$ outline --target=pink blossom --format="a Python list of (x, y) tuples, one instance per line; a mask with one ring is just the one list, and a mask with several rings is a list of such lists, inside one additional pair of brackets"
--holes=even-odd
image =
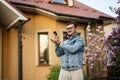
[(96, 49), (99, 49), (99, 46), (96, 46)]
[(90, 40), (91, 40), (91, 37), (87, 36), (87, 39)]
[(89, 32), (92, 30), (87, 28), (85, 29)]
[(88, 58), (90, 59), (88, 60), (93, 61), (93, 58), (91, 57)]
[(97, 53), (101, 53), (102, 51), (102, 49), (98, 46), (96, 46), (96, 51)]
[(100, 49), (99, 48), (98, 53), (101, 53), (103, 51)]
[(98, 40), (96, 39), (98, 38), (94, 38), (94, 41)]
[(87, 57), (91, 55), (91, 54), (92, 53), (88, 52), (84, 55)]
[(91, 54), (92, 53), (88, 52), (85, 54), (86, 55), (84, 56), (89, 58), (91, 55)]
[(90, 43), (94, 44), (94, 39), (92, 39)]
[(98, 35), (96, 35), (96, 38), (99, 39), (101, 37)]
[(92, 33), (88, 33), (88, 36), (92, 36)]
[(112, 34), (112, 33), (110, 33), (108, 37), (113, 35)]
[(101, 34), (106, 32), (104, 32), (104, 31), (100, 31)]
[(100, 58), (98, 58), (99, 61), (103, 61), (102, 60), (101, 56)]
[(91, 49), (89, 47), (85, 47), (85, 51), (86, 49), (87, 51)]
[(91, 44), (91, 46), (95, 46), (95, 44)]
[(94, 66), (94, 64), (92, 63), (89, 65)]
[(98, 55), (95, 53), (94, 56), (95, 57)]
[(107, 59), (107, 57), (104, 57), (103, 60), (104, 63)]
[(103, 26), (98, 26), (99, 29), (103, 28), (101, 27)]
[(93, 34), (94, 38), (96, 35), (94, 32)]
[(94, 57), (94, 62), (96, 59), (96, 57)]
[(101, 29), (96, 29), (97, 32), (101, 31), (99, 30)]
[(108, 37), (104, 38), (104, 43), (108, 43), (108, 38), (106, 38)]
[(96, 50), (97, 54), (99, 51), (97, 48)]
[(116, 56), (113, 52), (111, 55), (112, 58), (115, 58)]
[(87, 28), (90, 28), (90, 25), (88, 25)]
[(90, 66), (91, 70), (93, 67), (94, 66)]
[(85, 47), (85, 50), (88, 50), (88, 47)]

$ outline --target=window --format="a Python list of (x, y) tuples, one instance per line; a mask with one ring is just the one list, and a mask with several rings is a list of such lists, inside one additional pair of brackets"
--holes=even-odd
[(42, 65), (49, 64), (49, 47), (48, 49), (49, 43), (48, 36), (48, 32), (39, 32), (38, 35), (38, 54), (39, 64)]
[(67, 32), (64, 31), (63, 34), (63, 41), (64, 41), (68, 39), (67, 36)]
[(57, 3), (66, 4), (68, 3), (64, 0), (51, 0), (51, 3)]

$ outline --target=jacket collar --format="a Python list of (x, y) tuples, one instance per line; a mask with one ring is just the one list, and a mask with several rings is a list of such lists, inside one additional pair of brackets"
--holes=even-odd
[(72, 39), (78, 36), (78, 33), (77, 32), (75, 33), (74, 34), (70, 36), (68, 34), (67, 38), (71, 40)]

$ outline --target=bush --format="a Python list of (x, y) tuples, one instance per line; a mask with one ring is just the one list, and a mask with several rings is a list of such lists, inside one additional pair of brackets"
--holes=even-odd
[(108, 52), (109, 56), (110, 54), (111, 59), (110, 63), (111, 63), (112, 68), (115, 73), (116, 76), (120, 76), (119, 74), (120, 72), (120, 26), (116, 28), (113, 28), (113, 32), (112, 30), (111, 35), (109, 35), (106, 41)]
[[(120, 7), (117, 8), (119, 9), (110, 7), (111, 10), (117, 14), (118, 14), (118, 18), (117, 16), (116, 21), (118, 23), (118, 27), (117, 28), (113, 28), (113, 31), (111, 33), (106, 39), (107, 51), (108, 49), (107, 53), (108, 52), (110, 56), (110, 60), (111, 66), (108, 66), (108, 77), (116, 77), (118, 78), (113, 80), (120, 80), (119, 77), (120, 79)], [(120, 3), (120, 0), (118, 0), (118, 3)]]
[(52, 66), (51, 66), (49, 75), (47, 76), (47, 80), (58, 80), (59, 75), (60, 71), (60, 67), (61, 69), (60, 65), (54, 65)]
[(88, 80), (88, 77), (85, 73), (84, 76), (84, 80)]

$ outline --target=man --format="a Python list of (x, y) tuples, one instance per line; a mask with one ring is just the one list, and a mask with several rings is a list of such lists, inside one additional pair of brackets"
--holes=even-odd
[(77, 32), (76, 30), (77, 26), (76, 22), (72, 21), (68, 23), (66, 28), (68, 36), (68, 39), (66, 41), (62, 42), (60, 41), (58, 36), (56, 34), (55, 39), (52, 39), (50, 40), (56, 44), (55, 49), (56, 55), (59, 57), (61, 57), (61, 70), (59, 75), (59, 79), (57, 80), (84, 80), (83, 76), (82, 63), (83, 58), (82, 60), (82, 58), (84, 50), (84, 39), (82, 37), (78, 36)]

